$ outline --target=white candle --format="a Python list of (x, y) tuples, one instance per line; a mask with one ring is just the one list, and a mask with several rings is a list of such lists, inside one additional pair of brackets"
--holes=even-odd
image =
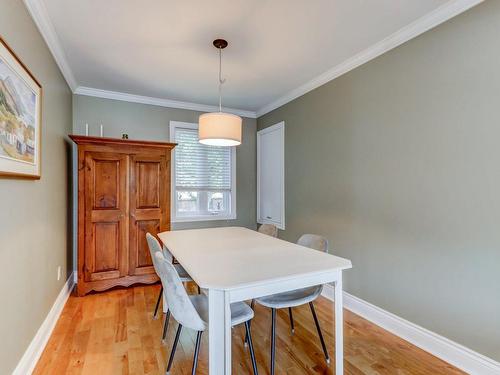
[(89, 130), (88, 123), (86, 123), (85, 126), (85, 135), (88, 136), (89, 134)]
[(101, 123), (100, 128), (100, 136), (103, 137), (103, 126)]

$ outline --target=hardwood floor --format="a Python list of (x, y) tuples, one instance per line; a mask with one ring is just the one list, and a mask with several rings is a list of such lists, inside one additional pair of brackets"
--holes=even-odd
[[(152, 314), (160, 286), (154, 285), (115, 290), (83, 297), (71, 296), (35, 369), (34, 374), (165, 374), (166, 360), (173, 342), (177, 325), (171, 322), (165, 347), (161, 343), (162, 319), (152, 320)], [(345, 309), (345, 374), (464, 374), (461, 371), (363, 319)], [(294, 309), (295, 335), (291, 336), (287, 310), (280, 310), (278, 314), (277, 337), (277, 359), (276, 374), (334, 374), (333, 306), (331, 302), (321, 297), (315, 305), (332, 361), (330, 366), (326, 365), (308, 305)], [(269, 374), (270, 322), (270, 310), (257, 305), (255, 318), (252, 324), (252, 332), (260, 375)], [(185, 328), (182, 333), (171, 374), (190, 374), (196, 333)], [(233, 329), (233, 374), (252, 374), (249, 352), (243, 345), (244, 327), (238, 326)], [(204, 333), (197, 375), (208, 374), (208, 335)]]

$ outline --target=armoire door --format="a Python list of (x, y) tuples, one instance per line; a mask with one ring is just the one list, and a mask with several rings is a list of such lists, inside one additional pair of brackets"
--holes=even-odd
[(84, 266), (85, 282), (115, 279), (127, 275), (128, 267), (127, 251), (128, 243), (128, 197), (127, 190), (128, 158), (126, 154), (86, 151), (85, 156), (85, 255)]
[(161, 231), (169, 230), (169, 188), (170, 184), (169, 159), (164, 152), (146, 154), (138, 154), (130, 155), (130, 211), (129, 275), (155, 274), (146, 238), (146, 233), (156, 234)]

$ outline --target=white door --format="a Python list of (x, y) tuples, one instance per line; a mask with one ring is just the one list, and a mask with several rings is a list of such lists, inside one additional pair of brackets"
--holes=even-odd
[(285, 229), (284, 173), (284, 121), (257, 132), (257, 223), (270, 223), (275, 225), (280, 229)]

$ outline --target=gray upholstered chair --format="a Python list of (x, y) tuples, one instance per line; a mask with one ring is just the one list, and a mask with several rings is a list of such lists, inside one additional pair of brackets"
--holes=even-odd
[[(164, 292), (168, 302), (169, 310), (175, 319), (179, 324), (167, 366), (166, 374), (169, 374), (181, 332), (183, 327), (189, 328), (198, 331), (196, 340), (194, 356), (192, 368), (192, 375), (196, 373), (197, 365), (202, 333), (208, 328), (208, 314), (209, 310), (208, 297), (202, 294), (194, 295), (188, 295), (174, 266), (171, 262), (167, 261), (161, 252), (157, 252), (155, 255), (160, 278), (163, 284)], [(244, 322), (249, 344), (254, 375), (258, 375), (250, 330), (249, 321), (253, 318), (254, 314), (253, 310), (244, 302), (231, 303), (231, 325), (234, 326)]]
[[(162, 253), (166, 260), (171, 263), (173, 262), (173, 257), (166, 247), (161, 247), (158, 241), (154, 236), (147, 232), (146, 237), (151, 257), (155, 271), (159, 275), (157, 260), (156, 261), (155, 253), (159, 252)], [(192, 279), (182, 266), (179, 264), (173, 264), (182, 282), (187, 282), (192, 281)], [(166, 299), (164, 297), (164, 311), (166, 314), (163, 330), (163, 339), (165, 339), (169, 323), (170, 313)], [(159, 304), (163, 294), (163, 286), (162, 286), (157, 300), (155, 308), (153, 317), (156, 318), (159, 306)]]
[(305, 247), (328, 253), (328, 240), (322, 236), (314, 234), (304, 234), (298, 239), (297, 244), (298, 244)]
[(278, 233), (278, 228), (273, 224), (263, 224), (258, 228), (258, 232), (274, 237), (277, 237)]
[[(322, 293), (323, 285), (319, 285), (263, 297), (256, 299), (259, 304), (271, 308), (272, 312), (271, 343), (271, 375), (274, 375), (275, 361), (276, 331), (276, 309), (288, 308), (292, 332), (294, 332), (294, 325), (292, 312), (292, 308), (305, 304), (309, 304), (310, 308), (322, 346), (327, 363), (330, 363), (330, 358), (324, 340), (316, 313), (314, 308), (313, 301)], [(312, 234), (304, 234), (299, 239), (297, 243), (300, 245), (324, 252), (328, 252), (328, 240), (321, 236)]]

